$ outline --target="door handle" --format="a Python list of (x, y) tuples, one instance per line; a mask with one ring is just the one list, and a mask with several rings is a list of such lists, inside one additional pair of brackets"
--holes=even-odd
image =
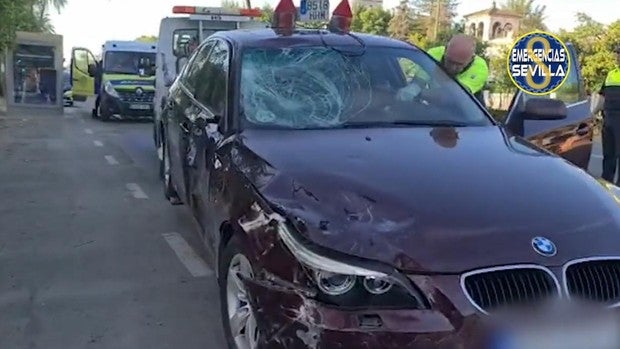
[(576, 131), (577, 135), (582, 136), (586, 135), (590, 132), (590, 128), (589, 125), (585, 124), (580, 124)]

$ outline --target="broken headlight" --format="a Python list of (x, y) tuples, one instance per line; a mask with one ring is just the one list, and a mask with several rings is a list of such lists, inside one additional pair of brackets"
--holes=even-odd
[(427, 303), (419, 290), (405, 277), (400, 278), (378, 271), (346, 263), (323, 256), (312, 251), (299, 242), (283, 224), (279, 224), (279, 236), (298, 261), (310, 271), (309, 275), (319, 291), (316, 296), (317, 300), (329, 304), (348, 307), (392, 307), (425, 308)]

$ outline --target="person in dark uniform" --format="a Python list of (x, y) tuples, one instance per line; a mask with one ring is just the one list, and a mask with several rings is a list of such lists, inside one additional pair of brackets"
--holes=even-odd
[(93, 110), (92, 111), (92, 116), (95, 118), (99, 117), (99, 113), (100, 99), (101, 81), (103, 72), (103, 61), (101, 60), (100, 59), (98, 63), (97, 63), (95, 71), (96, 71), (94, 78), (95, 82), (94, 92), (96, 97), (95, 106)]
[(616, 58), (616, 67), (609, 72), (599, 92), (604, 97), (603, 112), (602, 146), (603, 148), (603, 171), (602, 176), (606, 181), (614, 183), (619, 186), (620, 180), (615, 180), (620, 156), (620, 45), (615, 48)]

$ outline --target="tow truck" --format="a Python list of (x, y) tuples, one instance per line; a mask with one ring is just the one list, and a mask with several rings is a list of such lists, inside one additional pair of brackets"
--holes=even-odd
[(157, 48), (157, 44), (132, 41), (106, 41), (102, 46), (102, 61), (97, 61), (91, 51), (85, 48), (72, 48), (71, 70), (73, 85), (73, 96), (79, 100), (96, 95), (97, 99), (92, 113), (92, 117), (107, 120), (113, 117), (120, 118), (140, 118), (153, 116), (153, 103), (155, 87), (155, 57)]
[(161, 20), (158, 39), (156, 62), (155, 97), (153, 132), (154, 142), (161, 162), (163, 154), (161, 146), (162, 132), (163, 128), (160, 114), (165, 104), (169, 89), (189, 59), (195, 48), (204, 40), (215, 32), (238, 29), (263, 28), (269, 27), (268, 23), (260, 22), (262, 11), (257, 8), (232, 9), (217, 7), (182, 6), (174, 6), (172, 12), (174, 16), (166, 17)]

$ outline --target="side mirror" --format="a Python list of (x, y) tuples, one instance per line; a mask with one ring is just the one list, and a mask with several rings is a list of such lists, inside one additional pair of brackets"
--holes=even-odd
[(567, 109), (565, 103), (560, 100), (548, 98), (531, 98), (526, 101), (524, 110), (520, 113), (524, 120), (559, 120), (567, 118)]

